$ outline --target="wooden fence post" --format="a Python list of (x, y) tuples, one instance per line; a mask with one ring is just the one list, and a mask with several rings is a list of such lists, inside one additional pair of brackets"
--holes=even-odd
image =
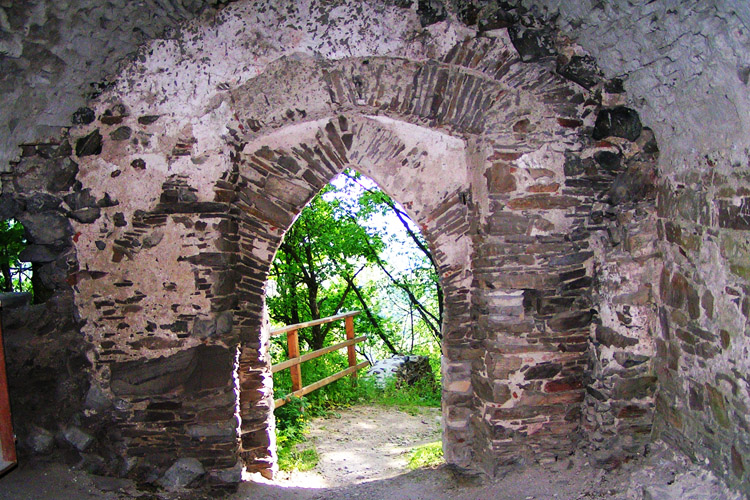
[[(357, 371), (369, 365), (369, 361), (363, 361), (357, 365), (355, 344), (366, 340), (367, 336), (355, 337), (353, 318), (360, 312), (354, 311), (319, 319), (278, 328), (270, 332), (272, 337), (287, 334), (288, 360), (272, 365), (272, 374), (289, 368), (292, 381), (292, 390), (290, 395), (281, 398), (275, 399), (274, 403), (276, 408), (286, 404), (292, 395), (300, 397), (345, 377), (351, 375), (352, 384), (356, 382)], [(345, 320), (346, 341), (300, 355), (298, 333), (299, 329), (341, 320)], [(344, 348), (347, 347), (348, 368), (303, 387), (301, 373), (301, 363), (305, 362)]]
[[(354, 325), (354, 316), (349, 316), (345, 318), (345, 325), (346, 339), (350, 340), (355, 338)], [(356, 366), (356, 353), (354, 345), (347, 346), (348, 363), (348, 367), (352, 367)], [(356, 379), (357, 375), (356, 370), (352, 375), (352, 380)]]
[[(289, 358), (295, 358), (300, 356), (298, 336), (298, 330), (294, 329), (287, 332), (287, 341)], [(290, 367), (290, 371), (292, 382), (292, 392), (302, 389), (301, 370), (301, 365), (298, 364)]]

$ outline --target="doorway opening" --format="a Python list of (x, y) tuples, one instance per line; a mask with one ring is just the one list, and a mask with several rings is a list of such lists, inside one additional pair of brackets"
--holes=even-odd
[[(442, 460), (440, 432), (440, 366), (442, 331), (442, 290), (435, 261), (422, 234), (405, 209), (378, 188), (376, 182), (348, 168), (329, 183), (307, 204), (286, 234), (272, 263), (266, 288), (266, 298), (271, 324), (270, 356), (273, 364), (276, 431), (279, 466), (283, 475), (315, 469), (330, 485), (375, 478), (411, 464), (423, 464), (429, 454), (432, 462)], [(410, 435), (394, 438), (393, 423), (410, 421)], [(352, 374), (310, 392), (306, 391), (347, 372)], [(305, 363), (276, 371), (301, 356)], [(353, 315), (330, 323), (325, 318), (341, 316), (354, 311)], [(334, 351), (349, 339), (356, 339), (357, 343)], [(356, 368), (369, 365), (364, 369), (356, 375)], [(348, 445), (333, 442), (344, 439)], [(289, 332), (290, 325), (301, 325)]]

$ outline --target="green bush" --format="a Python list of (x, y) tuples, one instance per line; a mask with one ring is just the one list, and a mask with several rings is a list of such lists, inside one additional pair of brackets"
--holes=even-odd
[[(384, 388), (379, 388), (372, 377), (360, 376), (354, 383), (348, 376), (301, 398), (294, 398), (289, 402), (275, 411), (277, 428), (284, 430), (295, 427), (302, 427), (306, 419), (319, 416), (325, 416), (332, 410), (349, 407), (358, 404), (373, 404), (392, 407), (410, 413), (416, 409), (424, 407), (441, 407), (441, 393), (439, 385), (430, 381), (420, 381), (412, 386), (397, 387), (393, 379), (387, 380)], [(275, 397), (283, 397), (282, 394)]]
[(310, 447), (302, 449), (298, 449), (298, 445), (305, 441), (303, 437), (301, 440), (294, 439), (290, 439), (285, 433), (277, 434), (277, 441), (278, 463), (280, 470), (289, 471), (307, 471), (313, 469), (317, 464), (319, 460), (319, 456), (314, 447)]

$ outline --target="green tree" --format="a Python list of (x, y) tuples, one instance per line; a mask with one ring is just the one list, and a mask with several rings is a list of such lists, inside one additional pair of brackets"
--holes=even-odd
[[(327, 201), (324, 195), (336, 189), (329, 185), (306, 206), (286, 235), (277, 253), (271, 269), (271, 278), (276, 282), (276, 292), (268, 297), (270, 315), (275, 322), (293, 324), (318, 319), (338, 313), (344, 308), (363, 308), (374, 328), (379, 328), (377, 318), (372, 316), (365, 297), (356, 282), (356, 275), (371, 263), (383, 246), (383, 240), (376, 234), (371, 234), (351, 216), (337, 198)], [(330, 330), (335, 324), (329, 323), (300, 331), (300, 338), (313, 350), (322, 348)], [(390, 340), (383, 334), (383, 341), (390, 345)]]
[(366, 219), (375, 213), (383, 215), (389, 213), (394, 215), (403, 228), (405, 237), (411, 245), (407, 255), (401, 256), (409, 259), (409, 268), (397, 274), (389, 269), (387, 264), (377, 253), (374, 261), (391, 283), (400, 293), (408, 304), (411, 315), (417, 314), (423, 325), (439, 344), (442, 338), (443, 302), (443, 292), (438, 276), (437, 265), (424, 237), (416, 228), (413, 222), (400, 206), (381, 190), (371, 188), (361, 183), (361, 175), (352, 171), (347, 171), (343, 174), (352, 182), (359, 184), (364, 191), (357, 201), (360, 208), (358, 214), (360, 219)]
[(26, 247), (25, 231), (22, 225), (13, 219), (0, 221), (0, 280), (1, 278), (0, 287), (3, 292), (26, 291), (30, 291), (31, 287), (30, 266), (26, 265), (19, 260), (19, 255)]
[[(295, 324), (336, 314), (343, 310), (359, 309), (363, 313), (356, 319), (357, 331), (370, 331), (369, 348), (380, 353), (412, 353), (424, 343), (430, 343), (434, 346), (422, 350), (425, 355), (439, 352), (442, 317), (442, 293), (434, 260), (422, 236), (401, 207), (356, 172), (349, 171), (328, 186), (310, 202), (287, 233), (275, 257), (269, 277), (276, 285), (267, 298), (272, 321), (282, 324)], [(324, 347), (332, 330), (341, 327), (336, 322), (300, 330), (300, 338), (312, 351)], [(386, 230), (381, 226), (386, 218), (391, 226), (402, 227), (400, 232)], [(398, 258), (398, 265), (393, 266), (387, 262), (389, 258)], [(283, 341), (277, 341), (278, 348), (284, 350)], [(401, 254), (395, 256), (394, 249), (401, 249)]]

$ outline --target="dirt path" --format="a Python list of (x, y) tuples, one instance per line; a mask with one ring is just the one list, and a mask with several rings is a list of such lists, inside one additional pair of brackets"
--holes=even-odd
[(619, 469), (608, 472), (591, 466), (585, 453), (580, 452), (552, 463), (508, 468), (493, 479), (482, 475), (473, 475), (447, 466), (410, 471), (406, 468), (408, 452), (416, 446), (440, 440), (440, 412), (436, 409), (426, 409), (417, 415), (411, 415), (388, 408), (373, 406), (360, 406), (341, 411), (331, 418), (314, 420), (311, 424), (310, 445), (316, 447), (320, 456), (320, 463), (313, 471), (283, 475), (274, 482), (245, 482), (231, 500), (351, 500), (595, 500), (697, 500), (740, 499), (722, 487), (711, 474), (677, 456), (661, 443), (652, 444), (650, 457), (626, 463)]
[[(512, 471), (498, 483), (482, 476), (467, 474), (448, 467), (410, 471), (407, 467), (409, 452), (417, 446), (441, 440), (440, 413), (439, 409), (425, 408), (412, 415), (390, 408), (375, 406), (357, 406), (339, 412), (328, 418), (319, 418), (312, 421), (307, 446), (314, 446), (320, 457), (318, 467), (308, 472), (280, 473), (279, 478), (272, 482), (262, 481), (244, 484), (233, 498), (238, 500), (247, 498), (271, 500), (347, 500), (353, 498), (387, 500), (504, 500), (613, 498), (602, 481), (603, 472), (594, 470), (582, 471), (583, 464), (571, 459), (544, 467), (538, 467)], [(595, 496), (585, 496), (595, 489)]]
[(320, 457), (318, 465), (313, 471), (302, 473), (281, 474), (283, 484), (315, 484), (321, 487), (334, 487), (385, 479), (408, 472), (407, 467), (409, 452), (417, 446), (441, 440), (440, 410), (436, 408), (422, 408), (413, 414), (377, 406), (358, 406), (335, 413), (332, 417), (314, 419), (309, 426), (308, 446), (314, 446)]

